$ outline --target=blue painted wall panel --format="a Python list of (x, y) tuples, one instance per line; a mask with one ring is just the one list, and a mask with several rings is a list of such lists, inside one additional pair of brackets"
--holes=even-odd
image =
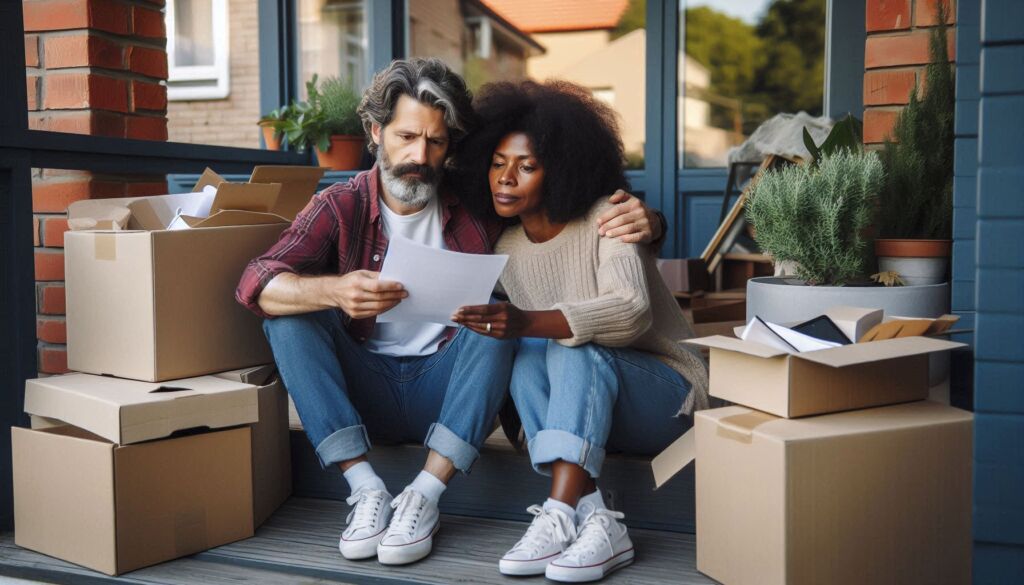
[(980, 98), (980, 65), (976, 63), (961, 63), (958, 58), (956, 69), (956, 100), (975, 100)]
[[(989, 219), (981, 218), (978, 224), (977, 258), (979, 267), (1010, 268), (1024, 266), (1024, 219)], [(983, 199), (990, 194), (982, 193)]]
[(972, 280), (959, 281), (953, 280), (951, 290), (951, 306), (952, 310), (961, 312), (968, 311), (973, 312), (975, 307), (975, 293), (976, 283)]
[(954, 124), (954, 131), (957, 136), (962, 136), (971, 137), (976, 136), (978, 127), (978, 119), (979, 103), (977, 99), (962, 100), (958, 99), (956, 103), (956, 108)]
[(986, 269), (978, 272), (978, 304), (987, 312), (1006, 312), (1024, 314), (1024, 269), (1015, 268), (1011, 269)]
[(975, 240), (954, 240), (953, 246), (952, 281), (972, 281), (976, 279), (975, 274)]
[(977, 204), (977, 200), (976, 196), (978, 181), (977, 177), (971, 176), (962, 177), (954, 176), (954, 187), (953, 202), (954, 208), (967, 207), (976, 208)]
[(986, 195), (978, 199), (978, 209), (980, 217), (991, 218), (1001, 217), (1006, 218), (1019, 218), (1024, 217), (1024, 166), (994, 168), (984, 167), (980, 168), (977, 181), (978, 192)]
[(976, 138), (964, 137), (958, 137), (954, 143), (954, 172), (955, 176), (964, 177), (976, 176), (978, 164), (978, 142)]
[(1024, 364), (1009, 362), (977, 362), (981, 370), (976, 379), (975, 400), (975, 411), (1024, 414)]
[(981, 62), (982, 75), (985, 81), (985, 92), (989, 95), (1004, 93), (1024, 93), (1024, 76), (1005, 74), (1009, 71), (1024, 71), (1024, 45), (1010, 45), (1008, 46), (997, 46), (986, 49)]
[(1024, 3), (1020, 0), (985, 0), (982, 4), (981, 39), (984, 44), (1024, 41)]
[[(1020, 129), (1024, 127), (1024, 96), (987, 96), (981, 101), (980, 109), (979, 133), (985, 136), (985, 140), (981, 141), (979, 152), (979, 167), (1018, 167), (1024, 159), (1024, 142), (1021, 138)], [(983, 88), (983, 97), (987, 93)]]
[(992, 313), (984, 312), (984, 306), (980, 304), (976, 319), (976, 359), (981, 360), (1014, 361), (1024, 361), (1024, 343), (1020, 343), (1021, 333), (1024, 329), (1024, 314)]
[(1024, 415), (977, 413), (975, 419), (975, 462), (976, 476), (974, 484), (975, 514), (974, 533), (977, 540), (1018, 544), (1024, 544), (1024, 500), (1020, 497), (1024, 492)]
[(953, 220), (953, 237), (955, 240), (968, 239), (974, 239), (977, 217), (976, 207), (954, 207)]
[(974, 548), (973, 585), (1019, 585), (1024, 577), (1024, 547), (1020, 546), (999, 544), (984, 542), (976, 542)]

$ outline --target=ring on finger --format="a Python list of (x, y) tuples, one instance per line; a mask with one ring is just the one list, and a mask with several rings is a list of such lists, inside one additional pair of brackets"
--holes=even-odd
[(486, 332), (489, 333), (492, 331), (492, 325), (489, 321), (487, 324), (486, 322)]

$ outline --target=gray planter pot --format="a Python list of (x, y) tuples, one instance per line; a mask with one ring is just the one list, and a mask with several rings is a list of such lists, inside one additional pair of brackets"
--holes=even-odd
[[(775, 277), (761, 277), (748, 280), (746, 314), (748, 322), (755, 314), (767, 321), (781, 324), (804, 321), (821, 315), (828, 309), (837, 305), (883, 309), (886, 316), (933, 318), (948, 313), (950, 306), (950, 292), (949, 283), (895, 287), (858, 287), (806, 286), (798, 279)], [(930, 366), (930, 380), (932, 387), (941, 384), (948, 378), (949, 353), (943, 352), (932, 356)]]

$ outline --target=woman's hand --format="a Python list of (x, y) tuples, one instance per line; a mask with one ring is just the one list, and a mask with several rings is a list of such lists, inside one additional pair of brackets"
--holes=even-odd
[(507, 301), (493, 304), (461, 307), (452, 317), (453, 321), (479, 334), (500, 339), (509, 339), (521, 337), (529, 322), (528, 314)]
[(625, 243), (634, 243), (647, 244), (660, 238), (663, 232), (662, 218), (657, 212), (647, 208), (641, 200), (620, 189), (611, 196), (610, 202), (616, 205), (597, 218), (599, 234), (605, 237), (618, 238)]

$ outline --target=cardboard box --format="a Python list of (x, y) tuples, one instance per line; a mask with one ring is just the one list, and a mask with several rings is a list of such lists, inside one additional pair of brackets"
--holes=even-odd
[[(697, 569), (726, 585), (760, 585), (967, 584), (971, 578), (971, 492), (972, 414), (927, 401), (795, 420), (783, 419), (741, 407), (729, 407), (698, 412), (695, 416)], [(653, 464), (662, 481), (685, 461), (675, 456), (658, 456)]]
[(12, 428), (13, 483), (16, 545), (113, 575), (183, 556), (248, 537), (253, 534), (249, 427), (129, 445), (118, 445), (86, 431), (68, 425), (41, 430)]
[(712, 396), (783, 417), (793, 418), (926, 399), (929, 391), (929, 354), (957, 348), (965, 344), (924, 337), (910, 337), (846, 345), (834, 348), (791, 354), (758, 343), (718, 335), (692, 339), (685, 342), (710, 348), (710, 370), (709, 389)]
[[(77, 371), (150, 381), (178, 379), (273, 362), (271, 351), (262, 331), (260, 319), (235, 302), (234, 293), (241, 274), (248, 262), (268, 249), (288, 225), (294, 214), (313, 194), (323, 169), (308, 167), (274, 168), (257, 167), (252, 180), (273, 178), (278, 183), (228, 183), (208, 170), (196, 185), (194, 193), (149, 197), (79, 201), (69, 206), (69, 224), (77, 228), (101, 228), (94, 231), (70, 231), (65, 236), (68, 356), (68, 368)], [(218, 186), (209, 217), (189, 217), (188, 213), (211, 203), (201, 190), (208, 185)], [(165, 229), (179, 218), (191, 227), (179, 230)]]
[(114, 443), (123, 445), (167, 437), (178, 431), (196, 428), (222, 428), (258, 422), (258, 389), (250, 384), (208, 376), (174, 381), (167, 384), (150, 383), (84, 374), (69, 374), (26, 381), (24, 408), (26, 413), (79, 427)]
[(274, 366), (267, 365), (217, 374), (218, 378), (242, 382), (257, 386), (259, 421), (252, 425), (252, 473), (254, 517), (254, 527), (260, 527), (292, 494), (292, 483), (288, 396)]

